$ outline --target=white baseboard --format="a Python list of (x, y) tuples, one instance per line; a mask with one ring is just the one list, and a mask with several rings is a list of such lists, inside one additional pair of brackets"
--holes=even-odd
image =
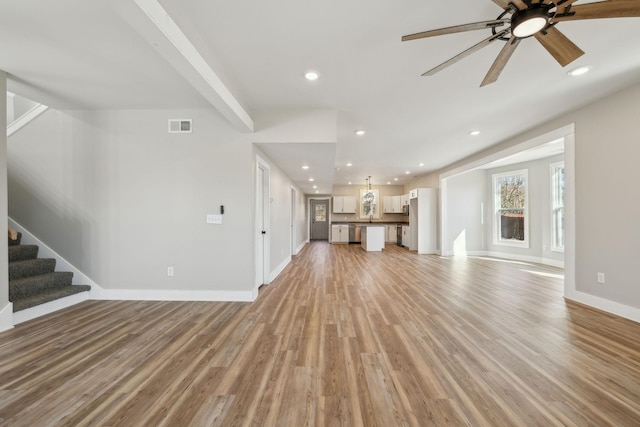
[(498, 258), (534, 263), (547, 265), (555, 267), (564, 268), (564, 262), (562, 261), (553, 260), (546, 258), (532, 256), (520, 255), (491, 251), (486, 251), (484, 256), (488, 256)]
[(108, 289), (97, 286), (95, 292), (92, 292), (91, 299), (100, 300), (129, 300), (152, 301), (186, 301), (249, 302), (254, 301), (257, 297), (257, 289), (249, 291), (217, 291), (195, 290), (151, 290), (129, 289)]
[(288, 257), (284, 259), (282, 263), (278, 266), (277, 265), (276, 269), (271, 272), (269, 281), (270, 283), (277, 278), (277, 277), (286, 267), (291, 261), (291, 256)]
[(16, 325), (54, 312), (74, 305), (89, 299), (89, 292), (82, 292), (75, 294), (39, 305), (34, 307), (13, 313), (13, 324)]
[(0, 332), (3, 332), (12, 329), (14, 326), (13, 309), (13, 305), (10, 301), (1, 312), (0, 310)]
[(565, 299), (583, 304), (630, 320), (640, 323), (640, 309), (619, 303), (579, 291), (571, 291), (567, 292), (565, 289)]
[(297, 255), (308, 243), (308, 241), (304, 241), (295, 249), (295, 253), (292, 255)]
[[(491, 251), (468, 251), (465, 256), (476, 256), (480, 257), (482, 256), (512, 260), (546, 265), (559, 268), (564, 268), (564, 261), (555, 260), (547, 258), (520, 255)], [(445, 251), (442, 256), (454, 256), (453, 251)]]

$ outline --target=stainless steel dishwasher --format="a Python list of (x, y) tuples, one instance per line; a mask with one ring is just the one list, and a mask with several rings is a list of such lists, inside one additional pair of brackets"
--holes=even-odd
[(349, 224), (349, 243), (361, 243), (361, 226), (359, 225), (353, 224)]

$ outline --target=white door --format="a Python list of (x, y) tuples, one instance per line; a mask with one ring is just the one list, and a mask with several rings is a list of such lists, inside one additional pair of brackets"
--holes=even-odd
[(291, 213), (290, 226), (291, 248), (291, 255), (295, 255), (296, 245), (296, 237), (295, 233), (296, 217), (296, 203), (297, 199), (296, 194), (296, 190), (293, 188), (291, 188)]
[(256, 189), (256, 220), (255, 271), (256, 275), (255, 282), (256, 287), (269, 283), (269, 275), (268, 271), (269, 267), (269, 238), (268, 234), (269, 228), (269, 172), (268, 167), (259, 162), (257, 170)]

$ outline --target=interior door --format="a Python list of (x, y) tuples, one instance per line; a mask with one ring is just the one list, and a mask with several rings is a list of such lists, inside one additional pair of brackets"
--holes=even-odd
[(310, 211), (311, 215), (310, 221), (311, 225), (310, 240), (328, 240), (329, 235), (328, 218), (329, 200), (311, 200), (311, 207)]
[(257, 167), (256, 198), (256, 237), (255, 258), (256, 270), (255, 285), (258, 286), (269, 283), (269, 267), (270, 263), (269, 246), (269, 235), (267, 234), (269, 227), (269, 170), (261, 164)]

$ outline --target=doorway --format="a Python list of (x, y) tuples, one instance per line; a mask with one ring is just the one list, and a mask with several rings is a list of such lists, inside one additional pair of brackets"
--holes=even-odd
[(310, 240), (328, 240), (329, 234), (328, 220), (329, 200), (314, 200), (316, 199), (310, 201), (310, 222), (311, 226), (310, 235)]
[[(564, 292), (566, 297), (575, 293), (575, 127), (573, 123), (560, 128), (476, 160), (440, 175), (440, 249), (443, 256), (453, 255), (457, 237), (462, 237), (464, 242), (466, 235), (462, 233), (458, 236), (450, 231), (449, 223), (448, 208), (450, 204), (449, 197), (449, 185), (450, 178), (475, 170), (487, 164), (501, 159), (510, 158), (521, 152), (562, 139), (564, 143), (565, 180), (564, 195), (565, 228), (564, 233), (565, 240), (564, 245)], [(520, 257), (513, 255), (512, 260), (528, 261), (532, 257)], [(548, 263), (549, 261), (535, 256), (534, 262)], [(484, 204), (480, 209), (482, 219), (485, 219)], [(484, 251), (481, 255), (488, 255)]]

